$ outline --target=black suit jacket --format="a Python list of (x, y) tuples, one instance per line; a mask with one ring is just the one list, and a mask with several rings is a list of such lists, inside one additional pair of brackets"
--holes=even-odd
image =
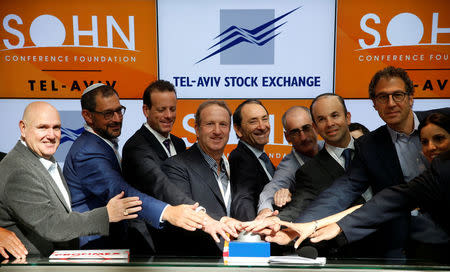
[[(367, 135), (360, 137), (357, 141), (358, 151), (353, 160), (352, 165), (347, 173), (335, 181), (331, 187), (321, 193), (318, 198), (314, 201), (295, 222), (307, 222), (322, 218), (341, 211), (345, 209), (356, 199), (371, 185), (374, 196), (383, 189), (395, 185), (405, 183), (399, 160), (397, 154), (386, 125), (384, 125)], [(379, 242), (387, 247), (382, 249), (388, 257), (402, 257), (401, 251), (406, 247), (406, 243), (409, 236), (409, 213), (404, 213), (403, 215), (389, 222), (380, 229), (380, 231), (385, 240)], [(437, 111), (428, 111), (424, 112), (415, 112), (420, 122), (430, 114)], [(358, 236), (371, 234), (370, 230), (362, 228), (354, 231), (359, 231)], [(446, 108), (438, 111), (448, 114), (450, 113), (450, 108)], [(352, 238), (346, 235), (348, 240), (353, 240)]]
[[(159, 199), (172, 205), (187, 204), (192, 204), (195, 202), (177, 189), (173, 184), (169, 182), (166, 176), (161, 170), (161, 165), (168, 157), (166, 152), (163, 147), (152, 133), (143, 125), (132, 137), (130, 137), (126, 142), (123, 149), (122, 166), (122, 170), (125, 180), (140, 191)], [(170, 133), (170, 138), (173, 143), (178, 154), (184, 152), (186, 148), (184, 141)]]
[[(140, 191), (159, 199), (171, 205), (188, 204), (194, 204), (195, 202), (177, 188), (174, 184), (170, 182), (165, 174), (161, 169), (161, 165), (168, 157), (164, 148), (153, 134), (143, 125), (136, 133), (128, 139), (123, 148), (122, 169), (123, 176), (127, 182)], [(173, 245), (177, 242), (171, 233), (178, 231), (177, 228), (168, 224), (162, 229), (151, 228), (141, 219), (129, 220), (128, 240), (133, 254), (177, 254), (176, 247)], [(184, 152), (186, 148), (184, 141), (170, 133), (170, 138), (173, 143), (176, 150), (177, 154)]]
[[(410, 211), (418, 206), (430, 213), (435, 222), (439, 223), (449, 235), (450, 233), (450, 219), (448, 215), (450, 208), (450, 150), (433, 160), (431, 168), (409, 182), (387, 188), (383, 190), (375, 196), (361, 208), (342, 219), (338, 223), (345, 235), (357, 239), (363, 238), (357, 236), (359, 232), (354, 233), (353, 229), (367, 228), (368, 229), (376, 229), (383, 223)], [(447, 251), (447, 258), (450, 253)]]
[[(295, 187), (295, 192), (292, 197), (292, 201), (287, 204), (280, 212), (279, 216), (282, 220), (289, 221), (295, 220), (310, 203), (323, 191), (333, 184), (334, 180), (345, 174), (345, 170), (328, 152), (324, 146), (314, 158), (307, 162), (296, 172), (295, 179), (296, 180)], [(359, 204), (364, 202), (361, 198), (356, 201)]]
[[(162, 164), (162, 169), (167, 175), (170, 181), (174, 183), (178, 189), (205, 208), (208, 214), (212, 217), (217, 220), (226, 215), (226, 207), (216, 179), (211, 169), (201, 153), (199, 149), (198, 144), (194, 144), (193, 146), (184, 152), (168, 159)], [(200, 230), (191, 232), (180, 230), (180, 240), (178, 243), (185, 246), (180, 253), (184, 255), (207, 256), (211, 255), (218, 256), (222, 255), (223, 241), (217, 245), (209, 235)]]
[(6, 155), (6, 153), (0, 152), (0, 162)]
[(231, 216), (241, 221), (249, 221), (254, 219), (257, 214), (257, 207), (260, 193), (261, 193), (265, 185), (270, 181), (263, 167), (255, 155), (243, 142), (239, 141), (237, 147), (230, 153), (229, 160), (231, 172), (232, 188), (232, 205)]

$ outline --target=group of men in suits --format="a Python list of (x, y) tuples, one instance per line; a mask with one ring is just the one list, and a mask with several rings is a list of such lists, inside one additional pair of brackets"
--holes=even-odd
[[(369, 186), (377, 193), (383, 188), (408, 181), (427, 166), (421, 155), (417, 132), (418, 123), (426, 113), (412, 112), (413, 84), (403, 69), (389, 67), (375, 74), (369, 88), (369, 94), (377, 111), (386, 124), (358, 141), (351, 138), (349, 130), (350, 116), (341, 97), (334, 94), (323, 94), (314, 99), (310, 108), (293, 107), (282, 116), (286, 139), (294, 146), (292, 152), (286, 156), (276, 170), (264, 149), (270, 134), (269, 112), (259, 100), (249, 99), (240, 104), (233, 114), (224, 101), (208, 100), (200, 105), (195, 115), (195, 128), (197, 142), (187, 150), (183, 141), (170, 133), (176, 117), (176, 91), (171, 83), (161, 80), (152, 83), (144, 92), (142, 109), (147, 121), (124, 145), (123, 158), (117, 148), (117, 139), (120, 135), (125, 107), (121, 105), (118, 93), (112, 87), (102, 84), (95, 84), (87, 88), (81, 97), (82, 115), (86, 122), (85, 131), (73, 144), (66, 158), (63, 176), (52, 156), (59, 144), (61, 123), (56, 109), (43, 102), (32, 103), (26, 108), (21, 125), (21, 140), (0, 165), (1, 226), (13, 231), (30, 252), (48, 255), (53, 249), (80, 246), (84, 248), (106, 248), (131, 247), (135, 252), (198, 255), (221, 255), (223, 242), (243, 230), (264, 232), (267, 240), (283, 244), (293, 239), (292, 234), (279, 228), (280, 217), (306, 223), (345, 209), (357, 201)], [(419, 240), (423, 237), (432, 237), (434, 243), (448, 244), (449, 237), (425, 215), (413, 216), (405, 215), (384, 225), (381, 233), (390, 240), (383, 244), (382, 254), (398, 257), (411, 240), (426, 247), (429, 240)], [(373, 229), (358, 229), (350, 219), (339, 225), (345, 233), (344, 241), (351, 242), (372, 233)], [(223, 154), (231, 129), (231, 117), (239, 142), (228, 158)], [(191, 250), (179, 249), (174, 245), (181, 241), (194, 246)], [(324, 148), (317, 140), (317, 131), (325, 141)], [(284, 206), (279, 215), (274, 206)], [(23, 172), (24, 165), (32, 165)], [(80, 241), (71, 240), (82, 235)]]
[[(428, 167), (428, 163), (421, 152), (421, 146), (417, 129), (421, 120), (434, 111), (422, 112), (412, 112), (414, 87), (411, 80), (403, 69), (392, 67), (388, 67), (375, 74), (369, 86), (369, 94), (379, 115), (386, 124), (358, 140), (357, 147), (351, 166), (344, 175), (336, 179), (330, 187), (324, 191), (297, 217), (296, 222), (310, 222), (336, 213), (346, 209), (370, 186), (375, 195), (383, 189), (398, 184), (402, 184), (411, 180)], [(400, 216), (380, 226), (369, 228), (361, 226), (351, 217), (342, 219), (339, 225), (345, 234), (345, 242), (352, 242), (360, 239), (378, 230), (379, 238), (377, 245), (379, 254), (388, 257), (405, 257), (425, 257), (429, 258), (443, 254), (440, 249), (447, 248), (444, 254), (448, 254), (449, 242), (449, 235), (433, 222), (428, 215), (420, 211), (412, 213), (405, 212)], [(286, 243), (293, 238), (287, 231), (279, 231), (266, 240), (282, 243)], [(305, 229), (302, 234), (307, 238), (315, 229)], [(449, 108), (437, 110), (448, 115), (450, 112)], [(368, 211), (367, 218), (374, 216)]]

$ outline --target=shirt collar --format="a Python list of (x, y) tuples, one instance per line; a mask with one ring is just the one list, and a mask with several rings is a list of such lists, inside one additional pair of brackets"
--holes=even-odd
[[(207, 154), (203, 151), (199, 144), (197, 144), (198, 147), (206, 162), (208, 163), (209, 167), (215, 171), (218, 168), (217, 161), (213, 158)], [(225, 171), (228, 175), (229, 171), (227, 165), (228, 165), (226, 156), (223, 154), (222, 153), (221, 160), (221, 171)]]
[(163, 142), (168, 139), (170, 140), (170, 132), (168, 137), (165, 137), (158, 132), (152, 128), (151, 127), (146, 121), (144, 124), (144, 125), (157, 139), (158, 141), (162, 143)]
[(119, 148), (118, 147), (118, 145), (119, 139), (117, 138), (110, 139), (110, 140), (103, 137), (96, 133), (89, 125), (85, 124), (84, 127), (85, 130), (101, 138), (102, 139), (109, 145), (115, 149)]
[(250, 145), (244, 141), (240, 140), (240, 142), (241, 142), (247, 146), (256, 156), (258, 159), (264, 151), (262, 151)]
[(396, 142), (398, 138), (402, 137), (408, 137), (413, 135), (413, 134), (418, 132), (418, 128), (420, 123), (416, 114), (413, 111), (413, 130), (409, 135), (402, 133), (396, 131), (391, 128), (387, 125), (386, 126), (393, 142)]
[(338, 147), (330, 145), (327, 143), (325, 143), (325, 148), (328, 150), (326, 151), (332, 152), (339, 158), (342, 154), (344, 150), (349, 148), (353, 150), (355, 149), (354, 145), (354, 141), (353, 137), (350, 137), (350, 141), (347, 147), (341, 148), (343, 147)]
[[(32, 150), (30, 149), (34, 155), (35, 154), (38, 158), (39, 160), (43, 165), (48, 172), (49, 170), (52, 166), (56, 166), (56, 162), (53, 156), (49, 159), (44, 158), (38, 155)], [(26, 143), (23, 139), (20, 139), (20, 142), (25, 146), (28, 148), (27, 144)]]
[[(310, 157), (306, 155), (300, 153), (296, 151), (294, 147), (292, 147), (292, 151), (304, 161), (302, 162), (306, 162), (308, 160), (312, 158), (313, 157)], [(317, 141), (318, 150), (320, 151), (323, 147), (324, 145), (324, 141), (320, 140), (321, 141)]]

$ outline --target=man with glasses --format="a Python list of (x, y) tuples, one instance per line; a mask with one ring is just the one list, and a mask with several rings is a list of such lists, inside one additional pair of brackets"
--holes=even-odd
[(313, 126), (313, 123), (309, 109), (302, 106), (293, 106), (286, 111), (282, 117), (282, 123), (284, 130), (284, 134), (287, 141), (292, 144), (292, 151), (282, 159), (276, 170), (273, 178), (264, 188), (259, 197), (258, 212), (258, 219), (263, 219), (266, 215), (271, 214), (274, 209), (273, 205), (280, 208), (291, 201), (292, 192), (295, 190), (295, 173), (302, 165), (316, 155), (323, 146), (324, 141), (317, 141), (317, 133)]
[[(80, 212), (85, 212), (103, 206), (115, 195), (124, 190), (125, 195), (138, 196), (142, 203), (142, 211), (138, 213), (139, 217), (155, 228), (160, 228), (164, 220), (174, 225), (192, 231), (203, 226), (204, 215), (195, 211), (199, 204), (173, 206), (140, 192), (126, 183), (121, 174), (121, 158), (118, 148), (118, 138), (121, 132), (123, 118), (126, 108), (120, 104), (118, 93), (110, 86), (98, 83), (87, 88), (83, 93), (81, 99), (82, 115), (86, 122), (85, 130), (73, 144), (67, 155), (64, 166), (64, 175), (68, 183), (72, 199), (72, 210)], [(110, 224), (110, 233), (109, 237), (91, 236), (85, 236), (80, 238), (80, 245), (82, 249), (97, 248), (128, 248), (126, 232), (126, 225), (120, 223)]]
[[(421, 152), (421, 146), (417, 129), (420, 121), (432, 112), (439, 111), (446, 114), (450, 114), (450, 108), (424, 112), (412, 112), (414, 86), (406, 71), (400, 68), (387, 67), (375, 74), (369, 85), (369, 95), (379, 115), (386, 124), (357, 141), (358, 152), (356, 153), (351, 166), (345, 175), (335, 181), (332, 186), (323, 192), (319, 196), (301, 215), (295, 222), (308, 222), (328, 216), (344, 210), (370, 186), (375, 194), (387, 187), (409, 181), (426, 169), (428, 163)], [(428, 216), (416, 212), (412, 214), (406, 214), (381, 226), (378, 233), (377, 256), (402, 258), (406, 256), (414, 258), (422, 258), (434, 253), (432, 244), (443, 244), (449, 241), (448, 236), (430, 220)], [(346, 241), (351, 242), (374, 232), (377, 229), (360, 228), (344, 218), (341, 222), (341, 226), (345, 231)], [(305, 229), (304, 236), (308, 237), (311, 232)]]

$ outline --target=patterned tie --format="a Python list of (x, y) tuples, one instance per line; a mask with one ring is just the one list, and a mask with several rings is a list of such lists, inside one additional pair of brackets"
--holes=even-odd
[(269, 158), (265, 152), (263, 152), (260, 156), (259, 158), (263, 161), (265, 165), (267, 170), (271, 176), (272, 177), (273, 177), (275, 170), (275, 169)]
[(169, 154), (169, 158), (171, 156), (170, 147), (170, 139), (167, 139), (163, 141), (163, 143), (167, 150)]
[(347, 170), (350, 165), (351, 159), (351, 157), (353, 150), (349, 148), (348, 148), (344, 150), (342, 154), (344, 156), (345, 162), (345, 170)]

